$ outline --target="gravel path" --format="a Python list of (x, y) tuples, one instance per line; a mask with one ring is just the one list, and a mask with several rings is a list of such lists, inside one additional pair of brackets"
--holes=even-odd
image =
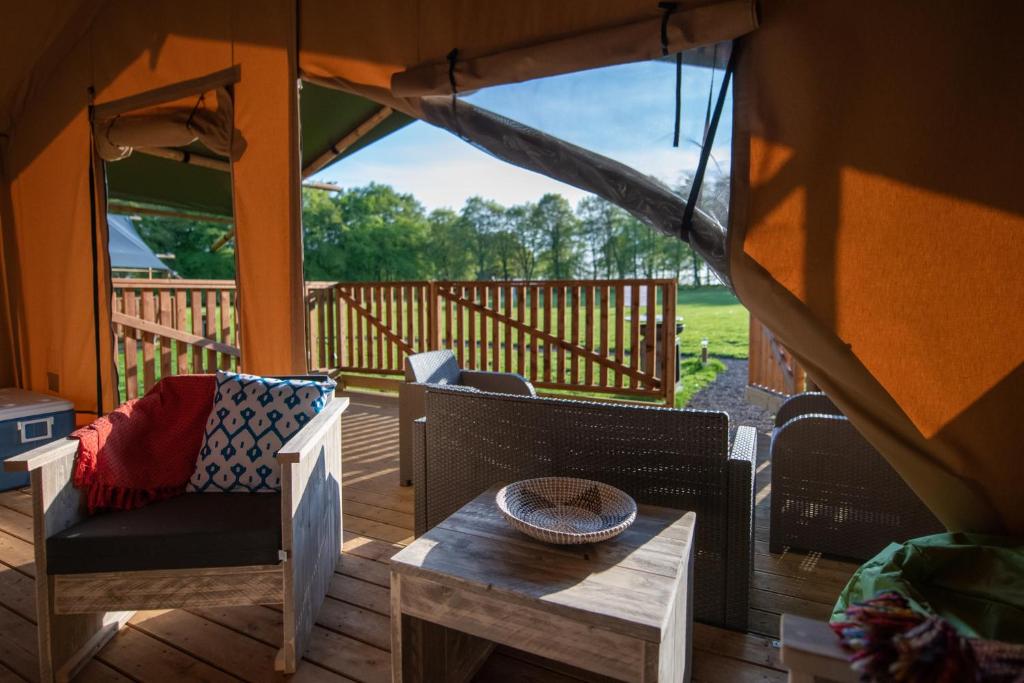
[(770, 433), (773, 425), (773, 414), (747, 402), (745, 396), (748, 374), (748, 360), (722, 358), (722, 362), (727, 366), (727, 370), (719, 374), (714, 382), (695, 394), (686, 407), (707, 410), (720, 410), (730, 414), (730, 431), (734, 431), (736, 426), (745, 425), (754, 426), (760, 433)]

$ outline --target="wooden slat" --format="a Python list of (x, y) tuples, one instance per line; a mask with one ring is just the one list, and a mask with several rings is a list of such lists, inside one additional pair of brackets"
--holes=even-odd
[[(161, 290), (158, 292), (159, 310), (158, 314), (160, 323), (168, 327), (174, 327), (174, 322), (173, 313), (171, 303), (171, 292), (168, 290)], [(160, 341), (161, 377), (167, 377), (173, 374), (172, 366), (171, 339), (161, 336)]]
[[(529, 323), (532, 329), (536, 329), (538, 324), (538, 297), (540, 289), (537, 285), (529, 286), (530, 308), (530, 316)], [(529, 355), (530, 371), (529, 376), (532, 382), (537, 382), (538, 348), (538, 339), (534, 335), (530, 340), (530, 351)]]
[[(505, 330), (504, 370), (507, 372), (512, 370), (513, 331), (511, 326), (506, 322), (504, 326)], [(505, 284), (502, 289), (503, 303), (503, 310), (506, 321), (511, 318), (511, 305), (512, 299), (511, 294), (512, 290), (511, 285)]]
[(455, 297), (452, 301), (455, 308), (455, 335), (456, 353), (460, 366), (464, 366), (466, 353), (465, 347), (464, 306), (459, 303), (465, 300), (465, 288), (458, 286), (453, 289)]
[[(148, 391), (156, 382), (155, 359), (155, 343), (156, 335), (151, 332), (142, 332), (143, 367), (143, 377), (144, 391)], [(147, 289), (140, 290), (142, 302), (142, 318), (147, 321), (155, 321), (154, 292)]]
[[(525, 347), (527, 342), (527, 338), (525, 325), (518, 326), (518, 345), (516, 355), (517, 364), (514, 371), (521, 374), (524, 373), (525, 363)], [(525, 323), (525, 288), (519, 287), (514, 290), (516, 293), (516, 298), (517, 320), (521, 323)]]
[[(565, 340), (566, 294), (566, 289), (563, 285), (555, 288), (557, 305), (555, 311), (556, 319), (556, 335), (559, 340)], [(565, 351), (563, 346), (559, 344), (556, 350), (556, 383), (565, 383)]]
[[(481, 314), (480, 319), (480, 340), (479, 369), (487, 372), (488, 368), (489, 349), (488, 346), (488, 318), (486, 314)], [(479, 297), (479, 302), (483, 310), (489, 310), (488, 299), (489, 288), (486, 284), (478, 287)], [(499, 368), (493, 368), (494, 371)]]
[[(609, 289), (607, 285), (603, 284), (599, 287), (600, 295), (600, 351), (602, 356), (608, 357), (609, 353), (608, 345), (609, 339)], [(608, 372), (606, 366), (600, 366), (599, 382), (599, 386), (604, 387), (608, 386)]]
[[(657, 373), (657, 366), (655, 362), (657, 339), (656, 334), (657, 302), (658, 288), (653, 285), (646, 285), (647, 305), (644, 352), (646, 360), (645, 364), (647, 369), (647, 384), (651, 387), (655, 386), (653, 379)], [(666, 319), (665, 324), (669, 324)]]
[(179, 340), (192, 345), (197, 348), (210, 350), (214, 353), (220, 352), (236, 357), (240, 354), (238, 349), (210, 339), (163, 326), (158, 323), (145, 321), (141, 318), (131, 318), (121, 313), (112, 313), (112, 321), (148, 334), (165, 336), (171, 339)]
[[(231, 297), (231, 292), (227, 290), (221, 290), (219, 294), (219, 315), (221, 331), (220, 336), (221, 342), (231, 346), (231, 320), (232, 316)], [(227, 354), (220, 354), (220, 365), (221, 369), (228, 370), (232, 370), (232, 357)]]
[[(445, 296), (443, 300), (444, 304), (443, 314), (444, 316), (444, 327), (445, 333), (444, 338), (441, 342), (442, 347), (446, 347), (454, 352), (456, 351), (456, 343), (453, 334), (454, 319), (453, 318), (453, 303), (451, 297)], [(448, 284), (441, 286), (438, 290), (439, 293), (450, 293)]]
[[(205, 299), (206, 313), (205, 336), (210, 339), (217, 340), (216, 309), (216, 292), (211, 289), (206, 291)], [(207, 349), (206, 365), (207, 369), (212, 372), (218, 365), (217, 351), (211, 349)]]
[[(466, 311), (467, 324), (468, 328), (467, 332), (468, 342), (467, 367), (472, 370), (477, 370), (477, 364), (476, 334), (477, 318), (476, 309), (471, 308)], [(477, 300), (477, 289), (476, 285), (471, 285), (463, 289), (466, 298), (471, 302), (475, 303)]]
[[(629, 323), (630, 333), (630, 361), (629, 365), (632, 370), (636, 371), (639, 365), (639, 360), (641, 352), (640, 345), (640, 317), (641, 313), (640, 300), (640, 286), (636, 284), (630, 285), (630, 319)], [(635, 375), (630, 375), (630, 379), (629, 384), (630, 388), (636, 388), (638, 383)]]
[[(192, 331), (194, 335), (201, 337), (204, 336), (204, 332), (202, 308), (202, 294), (200, 290), (192, 288), (191, 295)], [(196, 347), (192, 347), (193, 371), (197, 373), (201, 373), (207, 370), (213, 370), (205, 367), (205, 361), (203, 349)]]
[(671, 407), (675, 406), (676, 374), (678, 366), (678, 359), (676, 353), (676, 312), (677, 286), (674, 282), (663, 286), (662, 310), (663, 316), (662, 367), (661, 374), (666, 406)]
[[(352, 367), (364, 367), (369, 366), (364, 349), (364, 315), (357, 311), (356, 314), (356, 324), (357, 328), (356, 341), (356, 359)], [(365, 288), (360, 285), (353, 287), (354, 301), (351, 303), (357, 303), (361, 308), (365, 303)]]
[[(139, 391), (139, 380), (137, 366), (138, 362), (137, 335), (136, 330), (124, 328), (125, 377), (126, 391), (126, 400), (137, 398)], [(137, 301), (134, 289), (125, 289), (123, 297), (125, 314), (133, 317), (137, 317)]]
[(621, 370), (623, 366), (625, 347), (624, 327), (625, 309), (625, 291), (624, 286), (616, 283), (613, 287), (615, 298), (615, 362), (618, 369), (615, 375), (615, 384), (616, 388), (621, 388), (623, 384), (623, 374)]
[[(543, 328), (546, 333), (552, 335), (552, 289), (550, 285), (546, 285), (543, 289), (543, 296), (544, 300), (543, 309)], [(543, 381), (548, 382), (553, 381), (552, 374), (552, 345), (545, 340), (544, 347), (544, 364)]]
[[(587, 304), (585, 308), (586, 316), (584, 323), (586, 330), (584, 337), (584, 347), (589, 351), (594, 351), (594, 292), (596, 291), (592, 286), (588, 285), (582, 289), (586, 297), (585, 301)], [(593, 386), (594, 382), (594, 363), (584, 359), (584, 376), (583, 381), (586, 386)]]
[[(497, 315), (491, 315), (491, 337), (492, 341), (491, 360), (493, 371), (500, 371), (500, 350), (499, 323)], [(490, 311), (499, 311), (499, 305), (500, 291), (497, 285), (491, 285), (490, 289), (491, 300)]]
[[(580, 338), (579, 331), (579, 318), (580, 308), (579, 304), (580, 288), (575, 285), (568, 289), (571, 297), (571, 342), (573, 347), (578, 347)], [(570, 353), (570, 384), (576, 384), (579, 380), (579, 359), (577, 353)]]
[[(382, 288), (385, 301), (385, 308), (384, 317), (386, 329), (393, 332), (394, 330), (393, 307), (393, 299), (395, 292), (395, 288), (390, 285), (383, 285)], [(394, 353), (395, 349), (390, 336), (385, 341), (385, 361), (382, 367), (390, 370), (395, 368)], [(401, 331), (399, 327), (399, 335)]]
[[(175, 327), (180, 330), (187, 330), (187, 292), (183, 289), (177, 289), (174, 296), (175, 318)], [(185, 374), (191, 373), (192, 369), (189, 360), (189, 356), (188, 345), (179, 340), (175, 340), (178, 374)]]

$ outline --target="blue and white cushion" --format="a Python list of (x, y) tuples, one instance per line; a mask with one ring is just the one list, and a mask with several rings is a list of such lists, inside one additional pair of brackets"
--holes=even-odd
[(285, 380), (219, 371), (217, 375), (217, 392), (206, 425), (205, 439), (197, 459), (197, 465), (188, 486), (190, 492), (278, 492), (281, 486), (280, 468), (276, 456), (282, 445), (321, 410), (333, 394), (336, 385), (333, 381)]

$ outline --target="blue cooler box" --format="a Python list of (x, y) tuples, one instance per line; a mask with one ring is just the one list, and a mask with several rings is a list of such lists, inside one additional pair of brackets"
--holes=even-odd
[[(64, 399), (15, 388), (0, 388), (0, 461), (4, 460), (55, 440), (68, 436), (75, 429), (75, 417), (72, 403)], [(6, 472), (0, 469), (0, 491), (23, 487), (29, 485), (29, 474), (20, 472)]]

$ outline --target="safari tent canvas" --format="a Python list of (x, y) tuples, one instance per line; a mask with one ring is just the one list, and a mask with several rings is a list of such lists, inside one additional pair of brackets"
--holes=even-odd
[[(1024, 102), (1018, 32), (1024, 9), (1008, 3), (824, 3), (807, 0), (699, 0), (665, 4), (643, 0), (489, 3), (455, 0), (366, 2), (323, 0), (5, 3), (6, 39), (0, 48), (0, 123), (4, 299), (0, 378), (9, 383), (65, 395), (85, 414), (108, 411), (115, 403), (103, 186), (115, 187), (119, 163), (156, 164), (138, 150), (122, 161), (101, 162), (139, 147), (185, 149), (195, 143), (232, 171), (195, 182), (196, 209), (225, 212), (228, 186), (236, 233), (240, 307), (259, 305), (260, 316), (242, 316), (243, 366), (254, 372), (304, 371), (300, 205), (300, 182), (308, 156), (299, 81), (407, 116), (427, 118), (455, 94), (489, 86), (672, 54), (684, 49), (733, 40), (735, 75), (731, 225), (720, 236), (725, 273), (743, 302), (775, 332), (949, 528), (1024, 533), (1024, 507), (1016, 501), (1024, 404), (1023, 278), (1019, 274), (1024, 205), (1016, 170), (1024, 145), (1019, 117)], [(162, 197), (141, 168), (132, 198), (187, 205), (189, 199)], [(577, 163), (577, 177), (607, 181), (608, 175)]]

